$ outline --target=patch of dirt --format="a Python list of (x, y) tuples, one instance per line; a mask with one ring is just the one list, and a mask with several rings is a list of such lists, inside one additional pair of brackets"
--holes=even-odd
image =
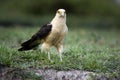
[(91, 72), (77, 70), (65, 71), (59, 71), (52, 69), (44, 69), (46, 70), (38, 69), (29, 69), (23, 70), (17, 69), (13, 69), (3, 66), (4, 67), (0, 67), (0, 80), (120, 80), (120, 78), (114, 77), (116, 78), (109, 78), (111, 77), (107, 74), (98, 74)]

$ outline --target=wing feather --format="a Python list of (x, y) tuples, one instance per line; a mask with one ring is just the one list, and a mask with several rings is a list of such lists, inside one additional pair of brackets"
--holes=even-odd
[(39, 31), (32, 36), (31, 39), (30, 39), (26, 41), (21, 44), (22, 48), (18, 49), (20, 50), (18, 51), (29, 50), (39, 45), (41, 43), (39, 41), (46, 38), (48, 36), (52, 29), (52, 25), (50, 24), (46, 24), (42, 26)]
[(42, 39), (46, 38), (49, 34), (52, 28), (52, 25), (50, 24), (45, 24), (45, 25), (41, 27), (41, 28), (37, 33), (32, 36), (33, 39)]

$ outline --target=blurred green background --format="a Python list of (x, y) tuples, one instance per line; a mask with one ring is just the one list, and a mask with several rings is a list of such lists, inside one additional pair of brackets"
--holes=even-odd
[(40, 26), (44, 24), (49, 22), (54, 16), (57, 9), (62, 8), (66, 9), (67, 13), (67, 23), (70, 28), (80, 27), (95, 28), (106, 29), (115, 28), (116, 29), (120, 28), (120, 0), (0, 0), (0, 26), (2, 26), (7, 27), (16, 25), (35, 26)]
[[(118, 80), (120, 78), (119, 73), (120, 75), (120, 0), (0, 0), (0, 64), (7, 65), (13, 68), (20, 69), (32, 68), (36, 69), (41, 68), (45, 69), (49, 68), (53, 68), (59, 70), (75, 70), (75, 69), (84, 71), (101, 72), (112, 73), (115, 77), (119, 76)], [(20, 52), (16, 51), (20, 48), (21, 43), (29, 39), (32, 35), (36, 33), (43, 24), (49, 23), (54, 16), (55, 16), (56, 12), (59, 8), (63, 8), (66, 9), (67, 17), (67, 25), (69, 30), (67, 36), (66, 35), (64, 46), (65, 46), (63, 56), (63, 62), (61, 63), (60, 64), (59, 59), (55, 50), (51, 48), (51, 51), (53, 51), (51, 55), (53, 60), (54, 61), (50, 62), (47, 57), (47, 54), (42, 53), (38, 50), (25, 52)]]

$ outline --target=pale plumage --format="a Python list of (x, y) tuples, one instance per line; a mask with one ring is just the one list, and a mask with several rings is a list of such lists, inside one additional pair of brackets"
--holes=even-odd
[(48, 57), (50, 60), (50, 53), (49, 51), (51, 46), (55, 46), (56, 47), (58, 51), (60, 56), (60, 60), (62, 61), (63, 44), (63, 40), (68, 31), (68, 29), (66, 23), (66, 13), (64, 9), (59, 9), (56, 14), (52, 21), (51, 20), (50, 24), (47, 24), (42, 27), (35, 35), (33, 35), (31, 39), (23, 43), (22, 44), (22, 48), (19, 49), (19, 51), (29, 50), (40, 44), (42, 44), (41, 49), (43, 50), (41, 51), (46, 51), (48, 53)]

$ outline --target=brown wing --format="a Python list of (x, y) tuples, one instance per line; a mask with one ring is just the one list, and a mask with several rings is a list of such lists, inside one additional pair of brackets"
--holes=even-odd
[(27, 41), (21, 44), (22, 48), (18, 49), (19, 51), (28, 50), (29, 50), (39, 45), (40, 43), (39, 44), (38, 40), (44, 39), (48, 36), (52, 29), (52, 25), (50, 24), (47, 24), (43, 25), (39, 31), (31, 37), (32, 38)]

